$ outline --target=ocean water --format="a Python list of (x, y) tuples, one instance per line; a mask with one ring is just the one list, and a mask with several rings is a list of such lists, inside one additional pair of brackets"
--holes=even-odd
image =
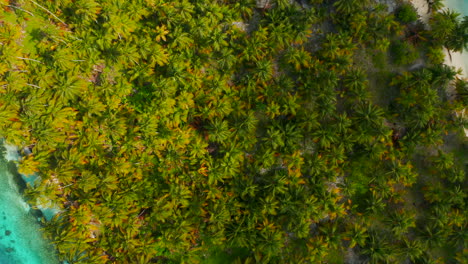
[(459, 12), (463, 15), (468, 15), (468, 0), (445, 0), (445, 4), (447, 8), (448, 7), (452, 9), (454, 9), (458, 12)]
[(0, 264), (57, 264), (58, 262), (54, 254), (53, 247), (43, 239), (40, 227), (34, 216), (30, 213), (30, 209), (27, 203), (25, 203), (20, 193), (18, 184), (15, 180), (13, 173), (14, 167), (10, 160), (14, 160), (18, 158), (15, 150), (8, 149), (6, 155), (0, 155), (0, 252)]

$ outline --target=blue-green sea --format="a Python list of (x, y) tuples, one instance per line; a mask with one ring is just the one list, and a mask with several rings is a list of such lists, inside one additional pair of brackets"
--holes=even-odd
[(40, 226), (36, 219), (30, 212), (30, 208), (24, 201), (19, 190), (19, 185), (15, 175), (15, 167), (12, 161), (17, 158), (16, 149), (10, 148), (0, 156), (0, 253), (0, 264), (56, 264), (58, 262), (55, 256), (53, 247), (44, 240), (40, 230)]
[(448, 7), (455, 10), (463, 15), (468, 15), (468, 1), (466, 0), (446, 0), (445, 3), (446, 7)]

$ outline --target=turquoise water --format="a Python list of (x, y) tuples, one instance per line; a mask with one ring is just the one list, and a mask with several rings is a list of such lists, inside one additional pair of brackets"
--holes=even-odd
[(0, 154), (0, 250), (0, 264), (55, 264), (59, 262), (55, 258), (53, 248), (44, 240), (40, 231), (40, 226), (30, 212), (29, 206), (24, 202), (19, 190), (17, 182), (15, 182), (13, 174), (11, 172), (14, 165), (6, 159), (11, 160), (17, 158), (15, 153), (10, 150), (6, 156)]
[(468, 1), (466, 0), (446, 0), (445, 3), (446, 6), (452, 9), (454, 9), (458, 12), (459, 12), (463, 15), (468, 15)]

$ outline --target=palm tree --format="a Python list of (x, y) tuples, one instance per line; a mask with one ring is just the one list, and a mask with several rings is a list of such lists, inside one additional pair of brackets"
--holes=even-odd
[(367, 27), (367, 15), (364, 13), (356, 13), (356, 14), (350, 17), (350, 21), (349, 24), (350, 24), (353, 31), (354, 31), (353, 36), (355, 38), (359, 40), (362, 40), (367, 33), (364, 29), (368, 28)]
[(234, 53), (231, 49), (222, 49), (220, 53), (220, 56), (218, 60), (218, 64), (220, 68), (227, 72), (235, 65), (237, 59)]
[(319, 113), (320, 118), (327, 119), (325, 118), (331, 117), (336, 114), (336, 102), (337, 100), (336, 95), (333, 90), (323, 90), (325, 91), (320, 91), (317, 95), (316, 99), (317, 105), (317, 110)]
[[(283, 23), (276, 25), (272, 23), (271, 26), (270, 35), (269, 33), (270, 40), (272, 44), (275, 48), (282, 49), (290, 42), (289, 37), (290, 39), (288, 32), (292, 31), (291, 30), (290, 26), (288, 25), (283, 24)], [(272, 10), (274, 11), (267, 13), (271, 15), (272, 15), (276, 9)], [(275, 19), (277, 18), (273, 18), (271, 19)]]
[(448, 197), (447, 201), (454, 205), (458, 205), (460, 206), (464, 205), (466, 196), (467, 196), (462, 186), (458, 185), (456, 185), (448, 191)]
[(301, 49), (290, 47), (287, 51), (285, 55), (285, 60), (286, 58), (287, 63), (294, 65), (294, 68), (298, 71), (303, 67), (309, 67), (312, 60), (312, 59), (309, 53), (302, 48)]
[(257, 61), (261, 59), (265, 56), (267, 46), (264, 40), (265, 40), (266, 36), (266, 29), (264, 28), (260, 28), (260, 29), (256, 31), (254, 35), (249, 38), (248, 37), (245, 41), (246, 43), (242, 45), (243, 49), (241, 55), (242, 60), (247, 61)]
[(457, 98), (462, 104), (463, 105), (468, 105), (468, 82), (462, 79), (458, 79), (458, 77), (455, 82), (455, 86), (457, 93)]
[(355, 118), (360, 126), (363, 130), (372, 129), (377, 129), (382, 127), (383, 117), (384, 113), (382, 109), (375, 105), (371, 103), (363, 102), (355, 106)]
[(356, 95), (360, 95), (361, 93), (360, 91), (365, 89), (367, 85), (367, 77), (365, 73), (362, 69), (358, 68), (353, 68), (355, 69), (350, 70), (347, 74), (343, 81), (344, 84), (346, 88), (348, 88), (350, 92), (354, 93)]
[(264, 82), (265, 82), (269, 80), (273, 77), (273, 63), (269, 60), (260, 60), (256, 62), (255, 78), (256, 77), (259, 81)]
[(419, 240), (415, 239), (416, 240), (410, 240), (404, 237), (403, 242), (403, 247), (400, 248), (400, 253), (404, 256), (402, 257), (410, 259), (413, 263), (418, 263), (426, 250), (423, 243)]
[(323, 234), (325, 242), (328, 246), (329, 248), (333, 249), (337, 249), (341, 247), (341, 243), (342, 237), (338, 227), (338, 222), (329, 222), (319, 227), (321, 234)]
[(333, 34), (329, 33), (326, 37), (326, 41), (323, 43), (322, 48), (322, 54), (327, 57), (331, 59), (333, 59), (337, 58), (340, 54), (340, 48), (339, 46), (341, 41), (340, 40), (338, 35)]
[(212, 47), (214, 51), (220, 51), (222, 48), (227, 46), (228, 44), (226, 40), (225, 40), (227, 37), (225, 33), (221, 30), (217, 28), (215, 28), (210, 34), (208, 38), (207, 37), (206, 45)]
[(407, 211), (402, 210), (392, 213), (389, 218), (388, 221), (391, 227), (392, 232), (397, 236), (395, 237), (401, 237), (408, 232), (408, 229), (412, 227), (416, 227), (415, 219), (415, 215)]
[(350, 241), (349, 248), (353, 248), (357, 245), (361, 246), (359, 247), (364, 247), (366, 243), (366, 241), (368, 237), (367, 228), (363, 227), (362, 225), (358, 224), (355, 223), (349, 231), (347, 231), (345, 239)]
[(365, 247), (361, 250), (365, 255), (369, 257), (370, 263), (390, 263), (394, 260), (393, 255), (393, 250), (390, 245), (386, 242), (382, 236), (374, 232), (370, 233), (370, 234)]
[(55, 88), (55, 93), (57, 97), (57, 99), (65, 101), (72, 100), (72, 101), (78, 97), (81, 93), (83, 91), (84, 83), (83, 81), (73, 76), (72, 76), (63, 75), (58, 77), (58, 82)]
[(74, 4), (72, 8), (77, 16), (73, 16), (73, 18), (76, 18), (76, 23), (80, 25), (88, 25), (93, 21), (97, 19), (97, 17), (101, 10), (99, 3), (98, 3), (93, 0), (79, 0), (81, 1), (76, 1), (72, 4)]
[(390, 164), (390, 168), (388, 172), (386, 173), (388, 174), (395, 178), (396, 181), (401, 183), (405, 185), (409, 185), (413, 184), (416, 180), (418, 175), (416, 174), (418, 173), (413, 172), (411, 163), (404, 164), (403, 165), (401, 161), (397, 160), (392, 160)]
[(464, 182), (465, 178), (465, 172), (463, 169), (456, 167), (452, 168), (451, 168), (446, 172), (446, 176), (450, 182), (454, 184), (456, 183), (460, 183)]
[(430, 22), (431, 26), (431, 33), (435, 41), (439, 42), (446, 48), (449, 53), (450, 61), (452, 58), (449, 50), (460, 51), (464, 50), (467, 46), (468, 41), (468, 37), (465, 33), (468, 26), (468, 23), (460, 23), (459, 18), (460, 14), (449, 9), (441, 12), (437, 12), (432, 18)]
[(451, 153), (443, 152), (442, 150), (438, 150), (438, 155), (433, 157), (432, 160), (432, 161), (434, 164), (435, 168), (439, 169), (440, 170), (446, 170), (452, 168), (454, 165), (454, 157), (453, 153)]
[(436, 203), (446, 199), (447, 198), (446, 193), (446, 191), (442, 184), (438, 182), (439, 183), (432, 184), (424, 188), (424, 199), (431, 203)]
[(11, 124), (12, 121), (18, 119), (18, 114), (19, 110), (18, 108), (12, 105), (4, 104), (0, 106), (0, 124), (4, 125)]
[(452, 81), (456, 79), (458, 72), (451, 67), (444, 64), (440, 65), (435, 65), (429, 69), (431, 71), (432, 75), (432, 85), (443, 87), (444, 87)]
[(332, 144), (338, 142), (338, 136), (335, 130), (330, 126), (326, 126), (326, 127), (321, 126), (317, 129), (318, 130), (312, 133), (312, 134), (314, 141), (319, 143), (319, 145), (323, 148), (330, 148)]
[(361, 9), (361, 7), (365, 6), (370, 2), (367, 0), (360, 1), (354, 0), (337, 0), (333, 5), (336, 9), (337, 11), (345, 14), (345, 15), (349, 14), (353, 14)]
[(209, 132), (209, 139), (214, 142), (221, 143), (225, 144), (230, 136), (231, 136), (231, 132), (229, 128), (228, 122), (226, 120), (222, 120), (218, 118), (215, 118), (215, 119), (211, 121), (207, 127), (207, 129)]
[(351, 126), (352, 124), (352, 120), (348, 117), (346, 113), (344, 113), (336, 115), (336, 125), (335, 125), (337, 129), (340, 134), (346, 134)]
[(428, 4), (428, 13), (432, 13), (436, 12), (440, 10), (445, 6), (443, 0), (426, 0)]
[(468, 17), (466, 16), (465, 15), (463, 22), (457, 24), (457, 26), (453, 34), (454, 34), (451, 38), (447, 39), (446, 46), (448, 49), (459, 52), (463, 52), (464, 50), (468, 49), (468, 36), (467, 32), (468, 28)]
[(379, 213), (383, 211), (385, 209), (386, 205), (386, 204), (381, 195), (379, 195), (375, 192), (373, 192), (370, 197), (366, 199), (366, 211), (369, 213)]
[(426, 246), (434, 248), (435, 247), (439, 247), (445, 243), (446, 243), (448, 233), (442, 228), (436, 225), (426, 225), (419, 230), (421, 238), (422, 238)]
[(18, 171), (20, 173), (28, 176), (33, 174), (39, 171), (38, 167), (40, 164), (39, 162), (35, 161), (33, 155), (29, 155), (29, 156), (23, 158), (21, 161)]
[(275, 150), (279, 149), (285, 146), (285, 136), (283, 131), (276, 127), (269, 127), (267, 131), (267, 136), (265, 137), (265, 141)]
[(457, 226), (453, 228), (453, 234), (450, 238), (451, 241), (454, 246), (458, 246), (462, 248), (466, 248), (468, 243), (468, 233), (466, 221), (464, 224), (464, 216), (457, 210), (456, 209), (457, 215), (456, 219), (457, 217), (459, 220), (457, 224), (456, 221), (450, 221), (453, 222), (448, 224), (450, 225), (454, 224)]

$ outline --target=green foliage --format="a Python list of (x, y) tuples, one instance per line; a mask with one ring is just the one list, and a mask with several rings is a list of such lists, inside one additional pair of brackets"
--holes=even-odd
[(465, 80), (461, 79), (457, 79), (456, 82), (455, 86), (457, 93), (457, 98), (460, 102), (462, 106), (466, 106), (468, 103), (468, 84)]
[(445, 55), (442, 48), (440, 47), (429, 47), (427, 52), (427, 56), (431, 64), (438, 65), (436, 64), (441, 64), (444, 62), (445, 56)]
[(449, 50), (461, 52), (467, 49), (468, 43), (468, 36), (467, 32), (468, 28), (468, 17), (460, 18), (460, 14), (449, 9), (437, 13), (432, 17), (431, 24), (430, 22), (432, 28), (431, 33), (434, 42), (442, 45)]
[(390, 47), (390, 51), (393, 59), (393, 62), (397, 65), (401, 66), (410, 64), (414, 62), (419, 56), (418, 50), (411, 44), (405, 41), (403, 41), (397, 40), (392, 43)]
[(395, 17), (401, 22), (406, 24), (414, 22), (418, 20), (418, 14), (416, 10), (411, 3), (403, 3), (403, 4), (399, 6), (397, 10), (395, 11), (396, 13)]
[[(373, 1), (342, 0), (336, 1), (267, 1), (260, 7), (262, 1), (113, 1), (77, 0), (73, 1), (19, 1), (9, 3), (20, 9), (3, 9), (5, 20), (0, 27), (0, 135), (21, 149), (27, 147), (33, 154), (23, 156), (19, 165), (20, 173), (39, 173), (43, 181), (25, 191), (32, 206), (43, 206), (50, 201), (60, 209), (58, 217), (43, 223), (46, 235), (56, 247), (60, 260), (72, 263), (295, 263), (346, 262), (349, 250), (371, 263), (424, 262), (453, 239), (453, 256), (463, 256), (460, 249), (466, 240), (466, 203), (464, 166), (443, 135), (456, 131), (452, 112), (466, 107), (466, 82), (456, 81), (457, 96), (452, 100), (444, 89), (456, 80), (457, 72), (443, 64), (439, 44), (455, 51), (464, 41), (448, 41), (449, 37), (459, 36), (466, 23), (451, 14), (434, 15), (434, 20), (454, 25), (450, 32), (414, 30), (403, 24), (414, 22), (414, 10), (407, 5), (395, 17)], [(428, 53), (431, 65), (410, 71), (405, 67), (424, 54), (415, 48), (422, 42), (433, 41), (436, 36), (443, 38), (441, 43), (432, 43)], [(376, 95), (385, 98), (386, 104), (375, 103), (375, 85), (387, 90)], [(403, 41), (403, 32), (409, 32), (414, 43)], [(420, 200), (420, 209), (413, 206), (412, 196)], [(395, 65), (387, 63), (388, 47)], [(373, 64), (364, 54), (375, 54)], [(377, 74), (372, 64), (381, 66)]]
[(432, 19), (431, 24), (433, 27), (431, 32), (433, 36), (436, 41), (447, 41), (447, 39), (453, 36), (457, 28), (458, 18), (460, 14), (455, 12), (452, 10), (447, 10), (440, 13), (435, 14)]

